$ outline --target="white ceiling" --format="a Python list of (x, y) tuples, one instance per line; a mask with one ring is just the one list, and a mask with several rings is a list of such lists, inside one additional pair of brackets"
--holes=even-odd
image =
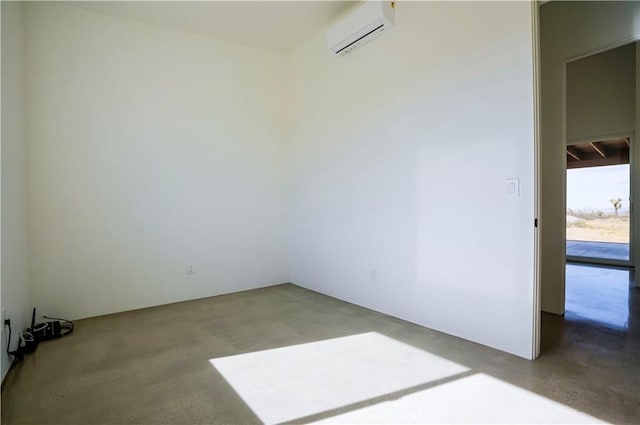
[(259, 47), (282, 51), (289, 51), (302, 43), (357, 3), (346, 1), (81, 1), (66, 3), (73, 6), (96, 12), (150, 24)]

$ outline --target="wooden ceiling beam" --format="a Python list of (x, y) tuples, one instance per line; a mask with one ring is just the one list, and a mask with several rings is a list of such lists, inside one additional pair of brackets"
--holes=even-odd
[(581, 158), (575, 148), (568, 146), (566, 151), (568, 155), (575, 159), (577, 161), (581, 161)]
[(599, 157), (594, 159), (583, 159), (580, 161), (567, 161), (567, 169), (572, 169), (592, 167), (597, 167), (611, 165), (616, 165), (629, 164), (629, 158), (628, 153), (619, 156), (604, 158)]
[(597, 142), (592, 142), (588, 144), (603, 158), (607, 158), (607, 156), (605, 152), (605, 149)]

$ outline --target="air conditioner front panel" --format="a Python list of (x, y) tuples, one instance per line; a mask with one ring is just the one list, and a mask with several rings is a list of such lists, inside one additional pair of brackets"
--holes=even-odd
[(356, 49), (372, 41), (377, 38), (383, 34), (385, 30), (385, 26), (382, 24), (379, 25), (361, 37), (346, 45), (342, 45), (336, 46), (332, 49), (336, 54), (343, 55), (347, 54)]
[(384, 23), (378, 19), (344, 39), (341, 40), (332, 47), (332, 49), (335, 53), (339, 53), (339, 51), (347, 48), (347, 47), (357, 43), (370, 36), (375, 32), (384, 27)]
[(369, 0), (330, 27), (327, 33), (327, 39), (329, 47), (334, 54), (344, 55), (382, 35), (392, 27), (394, 23), (394, 8), (391, 2)]

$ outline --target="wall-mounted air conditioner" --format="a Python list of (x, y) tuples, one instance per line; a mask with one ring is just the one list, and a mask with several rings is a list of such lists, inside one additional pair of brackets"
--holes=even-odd
[(369, 0), (354, 10), (330, 27), (327, 34), (328, 45), (332, 52), (337, 55), (345, 55), (389, 31), (393, 26), (395, 22), (395, 3), (387, 1), (379, 1)]

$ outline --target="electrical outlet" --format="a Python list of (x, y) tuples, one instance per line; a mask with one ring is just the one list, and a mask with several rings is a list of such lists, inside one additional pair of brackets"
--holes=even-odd
[(4, 324), (7, 319), (7, 313), (6, 309), (2, 309), (1, 320), (2, 318), (2, 323)]
[(370, 281), (372, 282), (376, 282), (377, 278), (377, 270), (375, 269), (371, 269), (370, 272)]
[(195, 268), (194, 263), (187, 263), (186, 268), (186, 274), (190, 275), (195, 274)]

